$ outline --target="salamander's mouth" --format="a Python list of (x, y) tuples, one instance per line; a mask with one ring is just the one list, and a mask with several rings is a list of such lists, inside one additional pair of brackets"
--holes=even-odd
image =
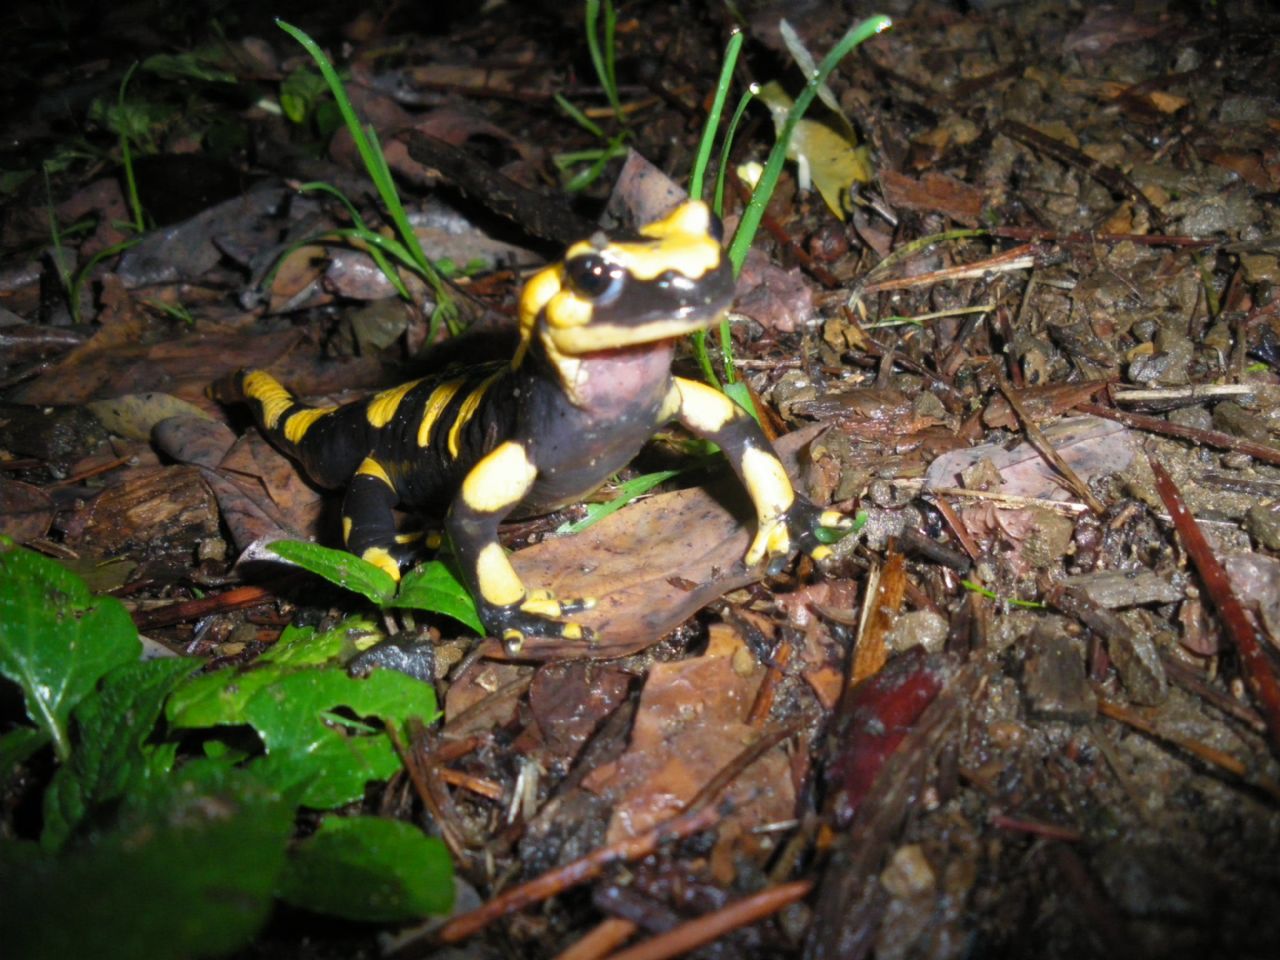
[(601, 353), (680, 337), (699, 330), (705, 330), (717, 323), (725, 310), (721, 309), (713, 312), (697, 311), (686, 317), (671, 318), (630, 326), (597, 322), (582, 327), (548, 330), (547, 335), (559, 353), (576, 356)]

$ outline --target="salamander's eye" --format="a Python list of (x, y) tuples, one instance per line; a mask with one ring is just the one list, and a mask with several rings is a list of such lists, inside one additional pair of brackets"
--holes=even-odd
[(583, 256), (575, 257), (567, 261), (565, 268), (569, 280), (576, 292), (597, 303), (606, 303), (617, 297), (621, 291), (625, 282), (625, 272), (622, 267), (610, 263), (598, 255), (590, 254)]

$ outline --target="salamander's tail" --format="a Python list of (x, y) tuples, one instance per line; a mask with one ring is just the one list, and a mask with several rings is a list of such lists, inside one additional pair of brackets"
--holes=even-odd
[(251, 409), (258, 427), (271, 441), (287, 452), (296, 453), (302, 438), (317, 419), (330, 412), (333, 408), (317, 408), (303, 403), (274, 377), (262, 370), (241, 370), (217, 382), (212, 391), (214, 398), (225, 403), (246, 403)]
[(364, 416), (344, 417), (339, 406), (316, 407), (302, 402), (271, 375), (261, 370), (242, 370), (215, 383), (210, 391), (214, 399), (227, 403), (243, 403), (248, 405), (261, 432), (272, 444), (299, 463), (307, 476), (322, 487), (339, 488), (347, 484), (359, 463), (369, 452), (367, 438), (361, 429), (365, 423)]

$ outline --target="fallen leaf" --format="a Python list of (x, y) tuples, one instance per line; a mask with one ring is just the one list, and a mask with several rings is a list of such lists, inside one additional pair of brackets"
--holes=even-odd
[[(1023, 442), (1010, 449), (1004, 444), (989, 444), (949, 452), (936, 459), (927, 470), (925, 489), (958, 486), (958, 478), (985, 459), (989, 460), (1000, 474), (1001, 486), (996, 492), (1024, 497), (1058, 500), (1072, 499), (1061, 478), (1030, 443)], [(1137, 441), (1124, 426), (1094, 417), (1073, 417), (1045, 427), (1042, 431), (1053, 447), (1084, 482), (1121, 471), (1134, 459)]]
[(19, 543), (24, 543), (43, 537), (49, 531), (54, 514), (52, 497), (39, 487), (0, 476), (0, 532)]
[(931, 172), (918, 179), (887, 169), (880, 172), (880, 181), (886, 199), (893, 207), (940, 213), (968, 226), (976, 226), (987, 203), (987, 195), (983, 190), (949, 176)]
[[(637, 835), (681, 810), (718, 774), (764, 734), (744, 721), (766, 671), (758, 665), (746, 676), (737, 667), (746, 648), (741, 637), (727, 624), (712, 625), (707, 652), (703, 656), (654, 665), (646, 678), (627, 751), (615, 761), (597, 768), (584, 779), (584, 787), (614, 800), (607, 838), (610, 843)], [(725, 792), (734, 802), (733, 812), (718, 825), (718, 846), (738, 844), (740, 837), (753, 826), (791, 817), (795, 799), (786, 753), (779, 745), (745, 768)]]
[[(802, 189), (807, 189), (810, 179), (834, 215), (842, 221), (847, 216), (848, 194), (853, 183), (867, 183), (873, 177), (867, 148), (858, 146), (851, 130), (842, 131), (819, 120), (803, 118), (794, 126), (786, 156), (797, 163), (800, 169), (798, 180)], [(758, 96), (769, 108), (777, 130), (781, 131), (794, 102), (775, 80), (759, 88)]]

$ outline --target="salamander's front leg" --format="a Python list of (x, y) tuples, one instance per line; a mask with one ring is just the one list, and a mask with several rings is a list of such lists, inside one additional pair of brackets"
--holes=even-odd
[(831, 556), (831, 550), (817, 538), (819, 528), (849, 530), (854, 520), (837, 511), (818, 508), (794, 491), (786, 472), (766, 437), (752, 418), (722, 393), (698, 382), (676, 377), (666, 405), (667, 412), (698, 437), (718, 444), (747, 489), (758, 514), (758, 530), (744, 558), (749, 567), (768, 556), (771, 567), (778, 566), (797, 546), (819, 561)]
[(389, 474), (374, 457), (370, 456), (363, 460), (349, 484), (342, 508), (343, 540), (348, 550), (385, 571), (398, 582), (401, 568), (412, 560), (419, 550), (418, 535), (401, 535), (397, 533), (393, 511), (399, 498)]
[(507, 440), (487, 455), (469, 471), (450, 509), (446, 525), (481, 618), (490, 633), (501, 638), (510, 653), (518, 652), (527, 636), (544, 636), (578, 639), (588, 638), (590, 633), (579, 624), (558, 619), (594, 606), (594, 599), (558, 600), (547, 590), (527, 591), (496, 538), (499, 522), (520, 503), (532, 486), (538, 472), (520, 443)]

